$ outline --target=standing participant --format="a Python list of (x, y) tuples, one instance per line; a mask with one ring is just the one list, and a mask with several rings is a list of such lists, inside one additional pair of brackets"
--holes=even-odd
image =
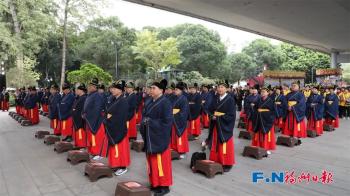
[(282, 92), (284, 96), (286, 96), (291, 92), (289, 86), (287, 84), (283, 84), (282, 87)]
[(286, 97), (288, 105), (288, 110), (284, 128), (283, 129), (282, 134), (287, 135), (293, 137), (304, 138), (307, 136), (306, 134), (305, 119), (306, 103), (305, 98), (302, 92), (299, 91), (299, 83), (295, 82), (293, 83), (292, 84), (292, 92), (289, 93)]
[(174, 102), (173, 101), (176, 97), (174, 94), (175, 87), (175, 83), (174, 82), (170, 82), (172, 83), (169, 83), (165, 91), (164, 95), (168, 98), (170, 102)]
[(189, 107), (187, 99), (183, 94), (183, 89), (184, 91), (185, 86), (183, 82), (179, 82), (176, 84), (175, 91), (175, 97), (172, 102), (173, 106), (173, 110), (174, 122), (172, 127), (171, 148), (180, 154), (180, 159), (184, 159), (187, 152), (189, 152), (189, 145), (187, 131), (186, 129), (187, 125), (187, 121), (189, 114)]
[(70, 89), (70, 85), (65, 83), (62, 87), (63, 93), (58, 106), (58, 110), (59, 128), (61, 132), (62, 138), (63, 136), (63, 141), (67, 141), (70, 142), (72, 141), (73, 129), (72, 112), (72, 108), (75, 98), (73, 94)]
[(317, 132), (315, 133), (319, 136), (324, 133), (323, 132), (323, 123), (324, 109), (324, 105), (323, 96), (319, 94), (318, 90), (316, 86), (312, 86), (312, 93), (307, 100), (306, 106), (307, 106), (306, 112), (307, 122), (307, 130), (313, 130)]
[(304, 95), (306, 100), (311, 96), (312, 90), (310, 90), (310, 86), (306, 85), (308, 86), (305, 86), (305, 90), (304, 88), (303, 93)]
[(255, 109), (257, 113), (256, 117), (253, 122), (254, 122), (254, 132), (255, 132), (254, 136), (252, 140), (252, 146), (257, 146), (263, 148), (268, 151), (266, 153), (271, 154), (270, 150), (275, 150), (276, 148), (274, 128), (275, 114), (275, 105), (274, 100), (270, 97), (269, 96), (268, 89), (266, 88), (262, 88), (261, 91), (261, 96), (259, 100), (255, 106)]
[(275, 107), (276, 116), (274, 124), (276, 126), (282, 130), (284, 126), (284, 122), (286, 117), (288, 106), (286, 98), (282, 93), (281, 95), (281, 89), (276, 87), (275, 92), (274, 98), (275, 104), (276, 109)]
[(135, 93), (134, 92), (134, 84), (132, 81), (128, 81), (126, 84), (125, 88), (126, 92), (126, 97), (128, 104), (128, 115), (127, 124), (128, 132), (128, 136), (130, 140), (134, 140), (137, 138), (136, 119), (137, 101), (137, 97)]
[(253, 119), (257, 117), (254, 116), (257, 115), (255, 110), (254, 108), (260, 97), (258, 93), (258, 85), (257, 85), (251, 88), (251, 94), (246, 97), (244, 105), (244, 110), (246, 114), (247, 121), (246, 128), (250, 133), (253, 133)]
[(45, 91), (41, 100), (42, 110), (43, 112), (48, 113), (49, 111), (48, 107), (49, 103), (50, 92), (50, 88), (48, 87), (44, 89), (46, 90)]
[(136, 119), (136, 124), (140, 124), (142, 117), (142, 110), (144, 105), (143, 92), (142, 88), (140, 87), (136, 87), (137, 106)]
[(339, 126), (339, 118), (338, 113), (339, 101), (338, 97), (335, 93), (334, 90), (334, 86), (333, 88), (332, 86), (328, 88), (330, 92), (326, 97), (325, 100), (324, 116), (325, 120), (324, 122), (326, 125), (330, 125), (334, 127), (334, 128), (338, 128)]
[(3, 110), (4, 102), (4, 95), (2, 89), (0, 89), (0, 110)]
[(73, 134), (75, 146), (84, 148), (87, 147), (87, 136), (85, 128), (85, 122), (82, 116), (82, 113), (86, 99), (87, 96), (86, 93), (87, 90), (84, 84), (80, 84), (75, 90), (76, 98), (73, 105), (72, 110), (73, 130)]
[(217, 90), (218, 95), (214, 101), (213, 99), (210, 109), (211, 118), (210, 127), (210, 134), (211, 146), (210, 155), (209, 159), (213, 161), (217, 162), (223, 165), (224, 172), (229, 172), (235, 162), (234, 155), (233, 131), (235, 123), (236, 111), (236, 105), (234, 100), (227, 92), (229, 85), (226, 81), (222, 81), (218, 83)]
[(88, 86), (88, 95), (85, 102), (83, 110), (82, 115), (85, 120), (86, 124), (87, 140), (88, 152), (92, 155), (94, 160), (99, 160), (106, 156), (107, 148), (107, 141), (105, 137), (105, 129), (103, 123), (104, 118), (103, 114), (105, 103), (105, 97), (97, 91), (98, 85), (98, 79), (94, 77)]
[(169, 188), (172, 184), (172, 175), (171, 156), (170, 145), (172, 124), (173, 122), (172, 107), (170, 102), (163, 94), (166, 88), (167, 84), (166, 80), (152, 82), (150, 94), (152, 98), (145, 106), (141, 127), (141, 132), (144, 142), (147, 161), (149, 180), (155, 196), (165, 195), (170, 192)]
[(189, 86), (189, 94), (187, 98), (188, 98), (190, 112), (189, 119), (189, 124), (187, 128), (188, 130), (188, 134), (189, 134), (194, 137), (195, 140), (199, 138), (198, 137), (201, 133), (200, 119), (201, 105), (201, 98), (197, 90), (198, 85), (195, 82), (194, 84)]
[(111, 95), (106, 105), (106, 118), (104, 123), (106, 130), (106, 134), (108, 138), (108, 157), (109, 167), (115, 171), (115, 175), (119, 176), (124, 174), (128, 171), (127, 168), (131, 163), (130, 158), (130, 151), (128, 133), (127, 125), (128, 115), (128, 101), (123, 96), (124, 86), (123, 82), (119, 81), (120, 82), (113, 83), (110, 88)]
[(53, 133), (56, 135), (61, 135), (61, 130), (59, 129), (58, 122), (58, 106), (60, 102), (61, 98), (61, 96), (59, 93), (58, 89), (59, 89), (58, 85), (55, 84), (51, 86), (50, 91), (51, 94), (49, 98), (49, 114), (48, 116), (50, 120), (50, 126), (53, 130)]
[(201, 97), (201, 114), (203, 126), (204, 128), (208, 128), (209, 126), (209, 107), (211, 103), (212, 99), (212, 95), (209, 91), (209, 85), (202, 85), (202, 91), (200, 95)]
[(20, 114), (20, 106), (21, 108), (20, 104), (21, 100), (20, 102), (20, 97), (21, 89), (16, 89), (16, 91), (14, 95), (15, 97), (15, 109), (17, 114)]
[(36, 89), (35, 87), (31, 87), (30, 89), (29, 87), (29, 93), (26, 98), (24, 104), (26, 111), (26, 117), (34, 126), (34, 124), (38, 124), (40, 120), (39, 119), (38, 102), (39, 101), (38, 98), (37, 94)]
[(9, 91), (5, 91), (3, 97), (3, 105), (2, 110), (4, 111), (8, 111), (9, 109), (9, 104), (10, 96), (8, 92)]

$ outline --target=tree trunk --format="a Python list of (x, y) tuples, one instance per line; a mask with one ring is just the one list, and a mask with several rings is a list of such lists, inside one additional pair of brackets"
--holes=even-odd
[(65, 81), (65, 77), (66, 59), (66, 52), (67, 48), (66, 48), (67, 30), (67, 23), (68, 9), (69, 1), (71, 0), (66, 0), (65, 4), (64, 15), (64, 19), (63, 30), (64, 28), (63, 37), (62, 55), (62, 61), (61, 74), (60, 89), (62, 92), (62, 87)]
[[(16, 40), (16, 44), (19, 49), (17, 53), (16, 54), (16, 65), (19, 70), (22, 70), (23, 68), (23, 58), (24, 58), (22, 45), (21, 32), (20, 26), (17, 15), (17, 11), (14, 3), (13, 0), (8, 0), (8, 4), (13, 22), (15, 36)], [(21, 82), (23, 81), (23, 76), (21, 75), (19, 75), (18, 81), (22, 84)]]

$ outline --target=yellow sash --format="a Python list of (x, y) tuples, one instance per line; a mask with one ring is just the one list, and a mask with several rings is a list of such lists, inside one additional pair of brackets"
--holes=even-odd
[(180, 110), (181, 109), (173, 109), (173, 114), (177, 114)]
[(227, 142), (223, 143), (223, 153), (225, 156), (226, 152), (226, 143)]
[(330, 106), (333, 102), (334, 101), (328, 101), (328, 103)]
[(162, 165), (162, 161), (161, 154), (157, 154), (158, 171), (159, 175), (161, 177), (165, 176), (164, 175)]
[(288, 101), (288, 106), (292, 107), (293, 106), (297, 104), (297, 101)]
[(80, 141), (82, 138), (82, 132), (81, 127), (78, 131), (79, 139)]
[(92, 146), (95, 147), (96, 145), (95, 137), (96, 136), (92, 135)]
[(226, 114), (224, 113), (215, 111), (214, 114), (214, 116), (222, 116)]
[(261, 112), (259, 113), (264, 112), (269, 112), (271, 110), (267, 109), (258, 109), (258, 112)]
[(127, 129), (129, 129), (129, 121), (127, 121)]
[(118, 144), (116, 144), (115, 147), (115, 158), (118, 158), (119, 157)]
[(280, 102), (275, 102), (276, 105), (280, 105), (282, 103)]
[(65, 120), (61, 123), (63, 123), (62, 128), (64, 131), (66, 128), (66, 120)]

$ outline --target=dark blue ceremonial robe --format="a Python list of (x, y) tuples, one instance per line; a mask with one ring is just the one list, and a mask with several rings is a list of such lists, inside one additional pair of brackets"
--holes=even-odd
[[(323, 96), (318, 94), (314, 94), (312, 93), (307, 100), (306, 107), (307, 105), (306, 115), (308, 119), (312, 117), (311, 116), (313, 113), (314, 120), (318, 121), (319, 120), (323, 119), (324, 113), (324, 107)], [(315, 105), (312, 105), (313, 104)]]
[(233, 131), (235, 123), (236, 115), (236, 105), (234, 100), (228, 93), (224, 99), (220, 101), (219, 96), (215, 96), (217, 97), (212, 101), (211, 107), (210, 105), (209, 112), (210, 116), (213, 116), (215, 112), (220, 112), (225, 114), (222, 116), (216, 117), (216, 120), (212, 119), (211, 120), (209, 130), (210, 130), (209, 137), (210, 138), (213, 132), (214, 128), (215, 125), (216, 127), (219, 141), (222, 143), (227, 142), (233, 135)]
[(42, 97), (41, 99), (41, 103), (44, 104), (48, 105), (49, 103), (49, 98), (51, 94), (50, 92), (45, 92)]
[(248, 119), (250, 120), (254, 120), (252, 119), (257, 117), (255, 117), (256, 115), (255, 106), (250, 105), (252, 104), (252, 103), (256, 105), (260, 97), (260, 95), (251, 95), (253, 94), (249, 95), (245, 98), (244, 105), (244, 110), (246, 114)]
[(101, 94), (96, 91), (97, 92), (89, 93), (87, 97), (84, 106), (83, 112), (83, 116), (86, 122), (93, 134), (96, 134), (104, 119), (103, 112), (105, 104), (105, 97)]
[(59, 120), (66, 120), (72, 116), (72, 109), (75, 99), (73, 93), (69, 93), (67, 94), (63, 94), (61, 98), (60, 102), (58, 106), (58, 114)]
[(151, 154), (155, 154), (164, 152), (169, 146), (171, 137), (171, 133), (173, 121), (172, 109), (172, 105), (168, 99), (163, 95), (161, 97), (154, 101), (147, 102), (142, 117), (141, 127), (140, 131), (144, 141), (146, 153)]
[(172, 103), (173, 105), (173, 109), (179, 109), (180, 111), (176, 114), (174, 114), (174, 124), (177, 136), (180, 137), (181, 137), (185, 130), (187, 126), (187, 121), (189, 114), (189, 107), (187, 99), (184, 95), (179, 95), (181, 96), (175, 96)]
[[(258, 99), (258, 101), (256, 105), (255, 104), (255, 109), (257, 114), (253, 120), (254, 129), (254, 132), (262, 131), (263, 133), (267, 133), (270, 131), (274, 124), (276, 111), (275, 110), (275, 103), (273, 99), (270, 98), (272, 97), (267, 97), (264, 101), (262, 97)], [(265, 111), (259, 112), (259, 109), (267, 110), (269, 111)]]
[(190, 111), (189, 120), (194, 120), (198, 118), (200, 114), (201, 110), (201, 98), (199, 94), (199, 93), (192, 94), (190, 93), (187, 98), (188, 98), (189, 105)]
[(324, 110), (324, 116), (326, 119), (330, 119), (335, 120), (338, 115), (339, 109), (339, 99), (337, 95), (335, 94), (328, 94), (325, 99)]
[(106, 131), (106, 135), (108, 136), (109, 145), (114, 145), (120, 143), (127, 135), (127, 125), (129, 106), (127, 99), (125, 98), (122, 95), (118, 97), (110, 96), (106, 105), (106, 113), (104, 123)]
[(290, 101), (295, 101), (298, 103), (292, 107), (292, 110), (295, 117), (298, 123), (302, 121), (305, 117), (306, 107), (306, 103), (305, 98), (303, 93), (299, 91), (295, 92), (291, 92), (286, 96), (287, 102), (287, 103)]
[(36, 94), (28, 94), (25, 99), (24, 103), (24, 107), (27, 109), (33, 109), (37, 106), (38, 100), (38, 95)]
[(209, 112), (209, 108), (213, 99), (212, 93), (208, 92), (204, 93), (203, 91), (201, 94), (201, 106), (202, 112), (205, 112), (203, 113), (208, 114)]
[(277, 95), (275, 93), (274, 98), (275, 102), (275, 106), (276, 118), (281, 118), (281, 116), (284, 120), (285, 119), (287, 114), (288, 106), (286, 98), (283, 94)]
[(75, 130), (79, 130), (81, 128), (85, 128), (85, 123), (83, 118), (82, 117), (82, 113), (87, 96), (86, 94), (85, 94), (81, 96), (77, 96), (75, 100), (73, 105), (72, 110), (73, 125), (75, 129)]
[(61, 97), (62, 96), (58, 93), (54, 94), (51, 94), (49, 98), (49, 115), (48, 115), (50, 119), (58, 119), (58, 106), (60, 102)]
[(126, 99), (128, 103), (128, 119), (126, 120), (130, 121), (134, 116), (137, 110), (137, 97), (135, 93), (130, 93), (132, 94), (126, 94)]

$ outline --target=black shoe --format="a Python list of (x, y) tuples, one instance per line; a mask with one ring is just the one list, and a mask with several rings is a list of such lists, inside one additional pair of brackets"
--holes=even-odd
[(228, 165), (224, 166), (223, 167), (223, 171), (225, 172), (229, 172), (231, 170), (232, 166), (226, 166)]
[(73, 141), (71, 137), (67, 137), (65, 141), (68, 142), (72, 142)]
[(161, 187), (156, 191), (154, 192), (154, 196), (162, 196), (168, 194), (170, 191), (169, 187)]

